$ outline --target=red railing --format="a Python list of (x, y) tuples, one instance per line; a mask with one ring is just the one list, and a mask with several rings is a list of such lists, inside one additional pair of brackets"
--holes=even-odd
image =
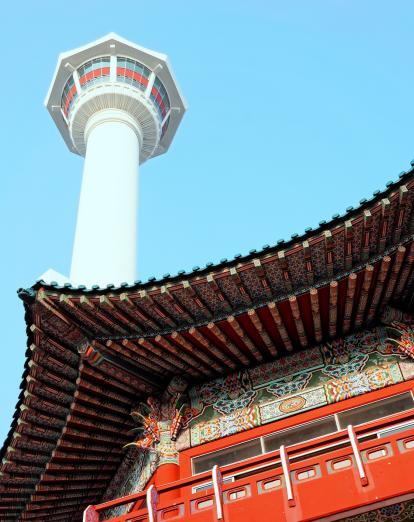
[[(408, 498), (414, 491), (412, 472), (414, 461), (414, 428), (406, 424), (414, 421), (414, 410), (409, 411), (355, 427), (350, 426), (344, 430), (303, 443), (281, 448), (276, 451), (221, 468), (215, 466), (211, 472), (207, 472), (164, 485), (156, 490), (153, 485), (145, 491), (86, 508), (83, 522), (157, 522), (168, 520), (203, 522), (220, 521), (230, 522), (247, 520), (253, 522), (284, 520), (291, 522), (321, 520), (325, 517), (334, 520), (336, 514), (358, 509), (362, 511), (381, 505), (395, 503), (400, 498)], [(105, 512), (116, 507), (130, 504), (134, 506), (130, 512), (113, 518), (105, 518)], [(385, 429), (393, 429), (395, 433), (381, 434)], [(205, 489), (195, 492), (194, 488), (205, 485)], [(177, 497), (171, 502), (171, 495), (174, 491)], [(233, 482), (225, 482), (230, 477)]]

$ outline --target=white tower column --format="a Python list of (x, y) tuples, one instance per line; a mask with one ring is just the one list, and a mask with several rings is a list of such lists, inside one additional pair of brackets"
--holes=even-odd
[(138, 173), (142, 136), (140, 126), (132, 116), (121, 110), (110, 109), (99, 111), (89, 118), (85, 128), (86, 152), (73, 252), (70, 280), (75, 285), (83, 284), (90, 288), (94, 283), (103, 286), (110, 283), (118, 285), (122, 282), (133, 282), (136, 278), (138, 186)]
[(74, 286), (84, 285), (89, 288), (96, 284), (103, 287), (109, 284), (132, 283), (137, 279), (137, 238), (138, 168), (144, 161), (167, 152), (186, 109), (186, 104), (179, 90), (166, 55), (141, 47), (114, 34), (110, 34), (87, 45), (61, 54), (45, 103), (66, 144), (71, 151), (85, 158), (82, 184), (75, 235), (70, 280), (54, 272), (47, 272), (46, 277), (61, 284), (68, 283)]

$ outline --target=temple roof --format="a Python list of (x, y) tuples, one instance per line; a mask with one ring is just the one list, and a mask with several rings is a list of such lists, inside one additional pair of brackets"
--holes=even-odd
[(256, 365), (374, 324), (387, 304), (410, 309), (414, 279), (413, 207), (414, 189), (414, 171), (410, 170), (380, 193), (345, 214), (290, 240), (243, 257), (157, 280), (116, 287), (86, 289), (37, 283), (30, 289), (18, 291), (24, 302), (28, 336), (28, 348), (19, 399), (11, 428), (1, 452), (2, 462), (0, 480), (0, 518), (7, 520), (78, 520), (85, 504), (99, 501), (122, 458), (122, 446), (130, 440), (130, 409), (140, 398), (161, 391), (174, 374), (185, 375), (190, 382), (206, 380), (235, 369)]
[[(388, 181), (384, 190), (375, 190), (371, 198), (362, 198), (357, 207), (349, 206), (343, 214), (335, 213), (330, 220), (321, 220), (317, 228), (307, 227), (302, 234), (294, 233), (290, 239), (279, 239), (275, 245), (266, 244), (260, 249), (251, 249), (248, 254), (234, 254), (233, 259), (223, 258), (218, 263), (208, 262), (202, 267), (194, 266), (192, 270), (181, 270), (175, 275), (165, 274), (161, 277), (149, 277), (147, 281), (138, 280), (132, 283), (124, 282), (120, 286), (110, 285), (103, 287), (97, 285), (87, 288), (83, 285), (75, 287), (68, 283), (61, 287), (56, 283), (47, 284), (45, 281), (39, 280), (38, 285), (60, 289), (65, 288), (73, 292), (79, 292), (87, 294), (94, 292), (118, 291), (128, 289), (146, 289), (182, 281), (189, 278), (197, 278), (201, 276), (223, 270), (227, 268), (237, 267), (257, 258), (268, 257), (271, 253), (283, 252), (287, 255), (292, 254), (291, 250), (306, 241), (314, 243), (315, 239), (326, 231), (338, 234), (340, 228), (349, 220), (354, 221), (354, 218), (363, 216), (365, 210), (370, 210), (395, 191), (395, 189), (402, 186), (412, 178), (414, 170), (414, 159), (411, 169), (400, 173), (397, 180)], [(360, 245), (356, 245), (358, 251)], [(371, 243), (370, 249), (374, 248)]]

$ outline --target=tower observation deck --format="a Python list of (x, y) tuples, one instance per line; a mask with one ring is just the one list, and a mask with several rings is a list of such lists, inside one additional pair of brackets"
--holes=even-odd
[(104, 285), (110, 283), (133, 282), (136, 278), (138, 186), (138, 169), (140, 164), (167, 151), (186, 109), (185, 104), (165, 55), (140, 47), (112, 33), (88, 45), (62, 54), (61, 53), (45, 104), (70, 151), (85, 157), (82, 184), (74, 243), (70, 280), (71, 284), (91, 286), (95, 284)]

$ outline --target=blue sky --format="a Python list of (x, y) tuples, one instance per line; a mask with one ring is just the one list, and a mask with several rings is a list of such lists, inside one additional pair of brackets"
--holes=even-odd
[(168, 54), (189, 107), (169, 153), (148, 162), (141, 168), (139, 226), (139, 277), (143, 279), (193, 267), (275, 243), (353, 205), (408, 168), (414, 153), (413, 106), (414, 60), (414, 2), (397, 0), (391, 2), (351, 0), (301, 1), (256, 0), (164, 1), (125, 0), (117, 3), (106, 1), (26, 1), (4, 3), (0, 22), (3, 61), (0, 86), (0, 184), (1, 288), (0, 440), (7, 434), (18, 395), (26, 345), (23, 306), (16, 294), (17, 288), (30, 286), (49, 266), (67, 275), (69, 271), (83, 160), (68, 151), (43, 104), (59, 52), (75, 48), (113, 31), (141, 45)]

